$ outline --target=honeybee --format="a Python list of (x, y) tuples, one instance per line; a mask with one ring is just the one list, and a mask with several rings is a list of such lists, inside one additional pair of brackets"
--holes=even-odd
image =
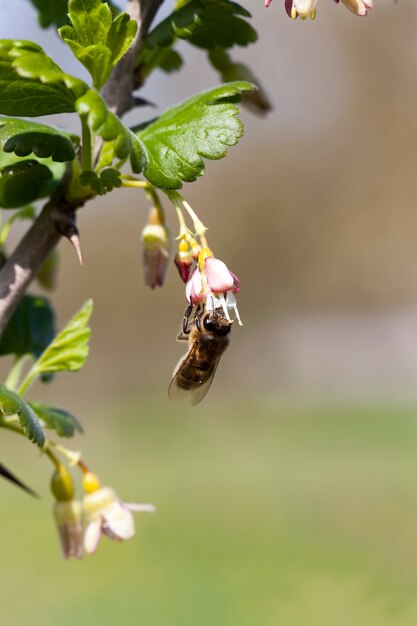
[(201, 308), (190, 305), (185, 312), (182, 332), (176, 337), (180, 341), (189, 341), (189, 350), (185, 356), (181, 358), (173, 373), (173, 378), (169, 387), (168, 394), (171, 399), (175, 399), (184, 395), (188, 396), (193, 406), (201, 402), (209, 390), (221, 357), (229, 344), (229, 334), (232, 323), (225, 318), (222, 308), (208, 311), (201, 311)]

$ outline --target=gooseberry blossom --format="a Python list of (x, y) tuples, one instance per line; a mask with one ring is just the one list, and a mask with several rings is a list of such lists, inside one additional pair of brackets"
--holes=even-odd
[(128, 540), (134, 536), (135, 530), (133, 512), (143, 511), (150, 512), (155, 512), (155, 507), (150, 504), (142, 504), (126, 503), (122, 502), (111, 488), (107, 487), (100, 487), (91, 493), (87, 493), (84, 497), (83, 503), (83, 507), (87, 520), (87, 526), (84, 537), (84, 547), (87, 553), (92, 554), (96, 551), (101, 535), (104, 534), (113, 540), (120, 541)]
[[(285, 0), (285, 8), (288, 15), (294, 19), (299, 16), (303, 19), (309, 18), (314, 19), (316, 15), (316, 10), (317, 0)], [(343, 4), (351, 11), (358, 16), (365, 16), (369, 10), (373, 8), (373, 0), (342, 0)], [(272, 0), (265, 0), (265, 6), (267, 7), (271, 4)], [(334, 0), (335, 3), (339, 3), (339, 0)]]
[(163, 218), (156, 207), (153, 207), (149, 213), (148, 222), (142, 231), (143, 253), (143, 260), (145, 284), (153, 289), (157, 286), (161, 287), (163, 285), (169, 258), (170, 244), (170, 235), (169, 231), (165, 225)]
[[(363, 16), (367, 15), (368, 10), (372, 9), (374, 5), (373, 4), (373, 0), (342, 0), (343, 3), (350, 11), (359, 16)], [(340, 0), (334, 0), (338, 3)]]
[(212, 256), (206, 256), (203, 263), (195, 269), (186, 285), (186, 297), (188, 302), (193, 305), (205, 303), (205, 309), (211, 309), (222, 308), (226, 318), (230, 321), (229, 309), (233, 310), (239, 325), (241, 323), (234, 294), (240, 290), (240, 282), (236, 275), (228, 269), (224, 262)]
[(65, 560), (71, 557), (81, 559), (83, 555), (83, 536), (82, 513), (82, 504), (78, 501), (70, 500), (68, 501), (57, 501), (54, 506), (53, 513), (57, 525), (63, 556)]

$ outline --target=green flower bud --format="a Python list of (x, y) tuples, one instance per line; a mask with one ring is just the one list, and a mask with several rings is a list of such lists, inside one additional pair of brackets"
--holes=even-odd
[(63, 502), (72, 501), (74, 494), (74, 488), (72, 478), (70, 473), (64, 465), (60, 464), (53, 474), (51, 481), (51, 491), (55, 498), (59, 502)]

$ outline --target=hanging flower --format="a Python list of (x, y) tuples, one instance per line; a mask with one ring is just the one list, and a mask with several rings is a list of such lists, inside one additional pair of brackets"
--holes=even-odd
[(57, 526), (63, 555), (64, 559), (73, 558), (81, 559), (83, 555), (83, 536), (82, 513), (82, 507), (81, 502), (73, 500), (68, 501), (59, 501), (55, 503), (53, 511), (54, 516)]
[(71, 557), (78, 558), (82, 558), (83, 554), (83, 536), (82, 513), (82, 507), (79, 501), (73, 500), (74, 492), (74, 488), (71, 475), (67, 468), (62, 464), (58, 464), (51, 478), (51, 490), (56, 500), (53, 511), (58, 530), (63, 556), (66, 560)]
[(169, 258), (170, 242), (170, 235), (169, 231), (165, 225), (163, 217), (157, 207), (153, 207), (150, 212), (148, 218), (148, 222), (142, 232), (143, 252), (143, 260), (145, 284), (153, 289), (157, 286), (162, 286), (164, 281)]
[(135, 532), (134, 518), (132, 513), (140, 511), (155, 512), (155, 507), (150, 504), (138, 504), (122, 502), (111, 487), (101, 487), (97, 476), (88, 470), (83, 476), (83, 483), (86, 494), (83, 501), (83, 507), (87, 525), (84, 537), (84, 547), (87, 553), (91, 554), (96, 551), (101, 535), (104, 534), (115, 541), (124, 541), (133, 537)]
[[(350, 11), (359, 16), (363, 16), (367, 15), (368, 11), (373, 8), (373, 0), (342, 0), (343, 3)], [(334, 0), (338, 3), (340, 0)]]
[[(299, 16), (303, 19), (309, 17), (315, 20), (317, 0), (284, 0), (287, 14), (293, 19), (297, 18)], [(368, 10), (373, 9), (373, 0), (342, 0), (343, 4), (356, 15), (361, 16), (367, 15)], [(265, 6), (267, 7), (271, 4), (272, 0), (265, 0)], [(339, 3), (339, 0), (334, 0), (335, 3)]]
[(222, 308), (226, 317), (230, 322), (229, 308), (233, 311), (238, 323), (242, 324), (240, 318), (234, 294), (239, 292), (240, 288), (240, 282), (234, 273), (229, 270), (224, 262), (212, 256), (211, 252), (205, 256), (206, 249), (202, 249), (203, 260), (199, 260), (199, 264), (192, 274), (186, 286), (186, 297), (188, 302), (193, 305), (205, 303), (205, 309), (211, 309)]

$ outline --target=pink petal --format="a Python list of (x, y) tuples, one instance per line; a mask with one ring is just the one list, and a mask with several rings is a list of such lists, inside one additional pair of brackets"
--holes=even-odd
[(234, 280), (232, 290), (233, 293), (237, 293), (240, 291), (240, 287), (241, 287), (240, 281), (236, 275), (232, 272), (230, 272)]
[(203, 292), (203, 288), (202, 284), (201, 273), (197, 267), (192, 274), (186, 286), (186, 297), (188, 302), (192, 304), (197, 304), (204, 301), (207, 294)]
[[(293, 0), (285, 0), (285, 9), (289, 17), (292, 17), (292, 10)], [(295, 16), (298, 17), (298, 16), (299, 15)]]
[(227, 267), (222, 261), (213, 257), (209, 257), (205, 259), (205, 269), (209, 288), (214, 293), (224, 293), (232, 289), (234, 283), (234, 279)]

